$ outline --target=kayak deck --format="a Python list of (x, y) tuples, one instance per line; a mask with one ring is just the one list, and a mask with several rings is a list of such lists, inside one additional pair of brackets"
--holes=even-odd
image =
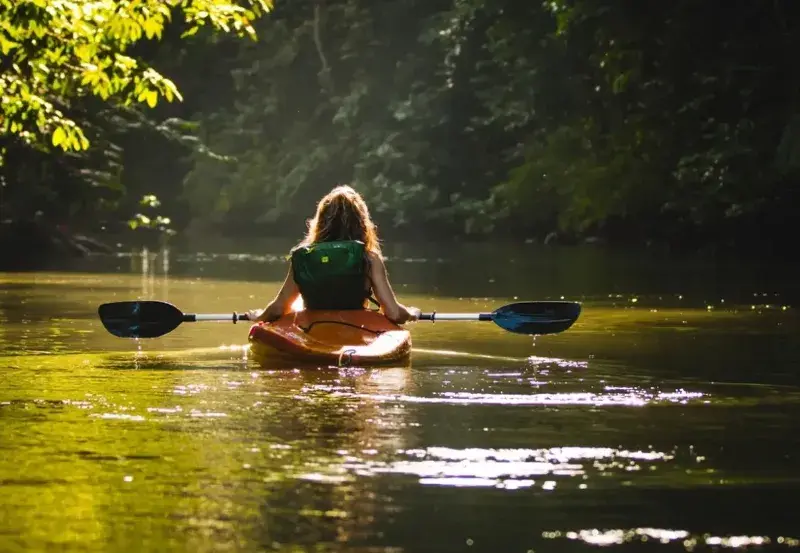
[(264, 367), (279, 361), (288, 361), (343, 366), (365, 366), (392, 363), (404, 360), (410, 356), (411, 346), (410, 332), (393, 323), (380, 313), (367, 310), (319, 311), (307, 311), (303, 310), (286, 315), (271, 323), (256, 323), (250, 329), (248, 338), (252, 355)]

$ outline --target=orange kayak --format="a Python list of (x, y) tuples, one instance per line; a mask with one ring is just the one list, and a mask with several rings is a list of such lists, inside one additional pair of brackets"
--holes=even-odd
[(391, 322), (379, 312), (366, 310), (308, 311), (304, 310), (288, 314), (273, 323), (257, 323), (251, 327), (248, 338), (252, 355), (263, 366), (274, 365), (279, 362), (310, 363), (343, 366), (370, 366), (404, 361), (409, 358), (411, 349), (410, 332)]

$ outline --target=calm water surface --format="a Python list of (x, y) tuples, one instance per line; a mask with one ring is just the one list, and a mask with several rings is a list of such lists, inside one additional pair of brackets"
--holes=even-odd
[(490, 310), (514, 299), (572, 299), (584, 302), (584, 314), (569, 332), (536, 338), (507, 334), (490, 323), (411, 324), (415, 349), (410, 366), (376, 369), (322, 367), (317, 370), (262, 369), (246, 357), (246, 324), (188, 323), (162, 338), (137, 342), (110, 337), (95, 317), (101, 302), (139, 298), (167, 300), (188, 312), (229, 312), (263, 305), (277, 289), (285, 267), (275, 255), (204, 254), (99, 259), (67, 272), (0, 274), (0, 551), (209, 551), (498, 552), (623, 550), (704, 551), (736, 548), (780, 550), (800, 548), (800, 376), (800, 323), (792, 302), (797, 273), (632, 257), (610, 261), (599, 253), (504, 254), (504, 264), (450, 250), (451, 257), (395, 253), (389, 268), (401, 299), (430, 312)]

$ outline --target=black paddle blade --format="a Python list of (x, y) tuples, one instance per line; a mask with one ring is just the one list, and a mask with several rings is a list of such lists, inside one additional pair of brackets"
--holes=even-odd
[(581, 310), (580, 304), (575, 302), (561, 301), (537, 301), (533, 302), (521, 302), (509, 304), (499, 308), (492, 313), (492, 320), (500, 327), (510, 332), (533, 335), (558, 333), (568, 329), (579, 317)]
[(103, 304), (99, 306), (98, 313), (105, 328), (113, 335), (124, 338), (152, 338), (161, 336), (173, 330), (183, 322), (183, 313), (173, 305), (165, 302), (153, 301), (126, 301)]

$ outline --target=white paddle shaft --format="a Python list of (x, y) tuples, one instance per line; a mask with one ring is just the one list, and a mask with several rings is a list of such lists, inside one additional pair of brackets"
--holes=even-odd
[(444, 321), (448, 320), (452, 321), (465, 320), (480, 320), (480, 313), (435, 313), (432, 320), (439, 321)]
[[(194, 314), (194, 321), (225, 321), (230, 322), (234, 320), (234, 313), (228, 313), (226, 314)], [(241, 314), (236, 316), (236, 320), (247, 320), (243, 319)]]

